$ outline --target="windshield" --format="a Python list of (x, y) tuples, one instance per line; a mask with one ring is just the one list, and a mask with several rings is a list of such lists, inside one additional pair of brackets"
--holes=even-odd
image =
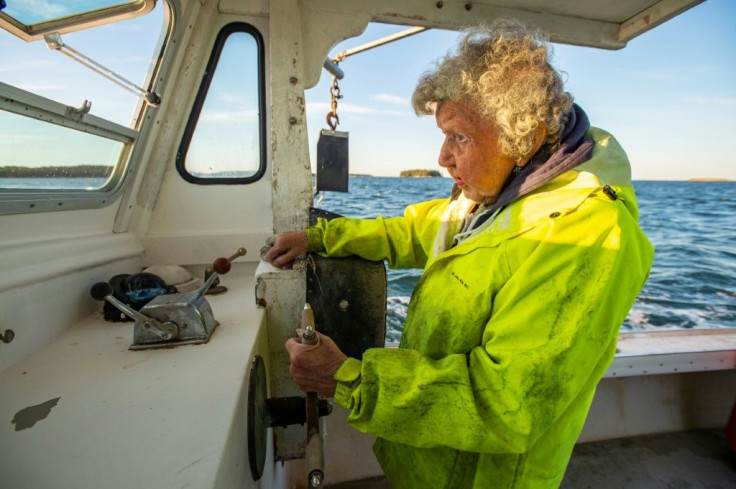
[[(28, 42), (0, 29), (0, 42), (3, 46), (3, 58), (0, 64), (0, 89), (5, 100), (0, 106), (0, 194), (45, 190), (82, 190), (86, 192), (102, 189), (110, 190), (118, 184), (123, 175), (120, 169), (125, 165), (137, 135), (136, 129), (144, 106), (141, 95), (124, 89), (98, 73), (82, 65), (55, 49), (50, 49), (43, 40)], [(160, 1), (158, 6), (147, 15), (62, 35), (64, 43), (124, 78), (141, 87), (149, 87), (152, 70), (158, 61), (164, 21), (164, 4)], [(44, 20), (71, 13), (67, 4), (74, 3), (75, 12), (118, 5), (121, 1), (95, 0), (75, 2), (11, 2), (3, 13), (25, 21)]]

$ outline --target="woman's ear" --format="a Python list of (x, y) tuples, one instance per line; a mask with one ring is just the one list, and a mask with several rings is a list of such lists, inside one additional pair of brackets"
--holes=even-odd
[(547, 133), (546, 127), (542, 123), (535, 129), (534, 140), (534, 145), (530, 154), (533, 155), (537, 153), (544, 143)]

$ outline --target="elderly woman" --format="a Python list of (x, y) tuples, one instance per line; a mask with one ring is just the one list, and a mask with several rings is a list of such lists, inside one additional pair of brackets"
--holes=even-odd
[(500, 21), (488, 29), (467, 33), (456, 51), (420, 80), (411, 101), (417, 114), (433, 114), (445, 138), (438, 160), (457, 183), (450, 198), (408, 206), (403, 217), (369, 220), (339, 218), (302, 231), (280, 234), (265, 258), (277, 266), (286, 266), (299, 254), (310, 251), (330, 256), (358, 255), (370, 260), (388, 260), (390, 267), (421, 267), (425, 270), (413, 293), (399, 349), (368, 349), (361, 360), (346, 358), (329, 338), (322, 336), (317, 346), (303, 345), (296, 339), (287, 342), (293, 378), (302, 389), (334, 396), (336, 402), (350, 411), (348, 422), (358, 430), (378, 436), (374, 452), (394, 488), (551, 488), (559, 486), (599, 381), (615, 354), (618, 331), (647, 276), (654, 251), (637, 224), (637, 208), (626, 155), (612, 135), (590, 126), (586, 115), (564, 90), (560, 75), (549, 64), (548, 47), (540, 37), (515, 21)]

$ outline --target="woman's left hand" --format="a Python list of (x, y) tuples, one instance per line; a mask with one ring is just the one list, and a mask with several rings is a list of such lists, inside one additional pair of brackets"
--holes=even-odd
[(270, 238), (261, 252), (263, 259), (269, 262), (274, 266), (280, 268), (292, 268), (295, 259), (307, 253), (308, 249), (308, 240), (306, 231), (291, 231), (282, 233)]

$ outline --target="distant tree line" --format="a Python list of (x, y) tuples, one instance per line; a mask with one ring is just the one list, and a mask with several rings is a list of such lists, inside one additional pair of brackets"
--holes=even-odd
[(34, 167), (12, 166), (0, 166), (0, 178), (97, 178), (108, 177), (114, 168), (110, 166), (90, 165), (80, 165), (78, 166), (54, 166)]
[(417, 169), (415, 170), (405, 170), (400, 172), (400, 177), (440, 177), (441, 175), (439, 171), (435, 170), (421, 170)]

